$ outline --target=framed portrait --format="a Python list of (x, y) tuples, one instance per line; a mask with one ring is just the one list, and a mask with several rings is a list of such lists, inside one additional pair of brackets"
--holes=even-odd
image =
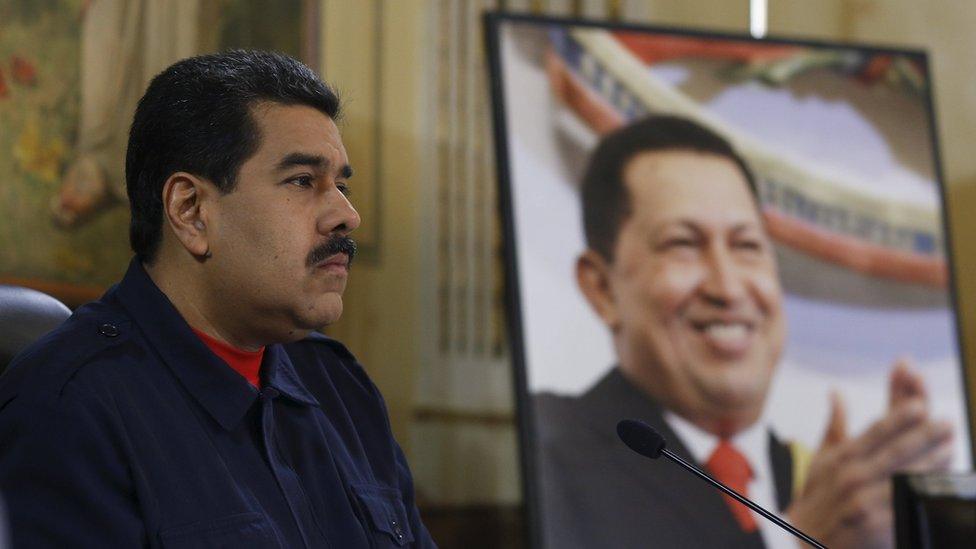
[[(833, 392), (845, 403), (848, 431), (857, 435), (882, 416), (888, 405), (890, 378), (895, 365), (908, 362), (925, 384), (931, 413), (952, 423), (955, 437), (952, 469), (970, 469), (973, 455), (956, 312), (928, 62), (925, 52), (837, 43), (774, 39), (588, 21), (491, 14), (485, 18), (491, 62), (498, 169), (507, 258), (509, 320), (518, 402), (526, 494), (537, 536), (542, 536), (539, 521), (554, 497), (539, 486), (547, 463), (540, 457), (551, 431), (581, 427), (552, 425), (571, 416), (540, 414), (540, 398), (579, 403), (604, 383), (620, 359), (606, 318), (597, 313), (578, 285), (578, 260), (588, 247), (581, 203), (581, 186), (594, 148), (604, 137), (650, 117), (677, 117), (724, 138), (753, 172), (762, 228), (772, 245), (786, 330), (758, 422), (781, 438), (813, 452), (826, 431)], [(618, 443), (610, 425), (606, 444)], [(735, 329), (714, 337), (736, 339)]]

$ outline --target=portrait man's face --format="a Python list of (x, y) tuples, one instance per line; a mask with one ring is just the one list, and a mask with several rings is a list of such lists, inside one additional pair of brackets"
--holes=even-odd
[[(638, 155), (625, 166), (624, 179), (630, 199), (630, 214), (621, 225), (611, 263), (601, 263), (604, 303), (596, 308), (611, 329), (624, 373), (668, 408), (719, 430), (736, 431), (757, 420), (785, 338), (781, 294), (773, 250), (744, 175), (731, 160), (718, 155), (679, 150), (649, 152)], [(730, 417), (729, 421), (713, 422), (715, 417)]]
[(342, 311), (342, 296), (348, 276), (348, 255), (341, 253), (323, 252), (330, 239), (344, 236), (359, 226), (360, 218), (346, 196), (346, 180), (351, 174), (346, 153), (336, 123), (325, 114), (311, 107), (263, 103), (252, 107), (252, 115), (260, 129), (260, 147), (240, 168), (235, 189), (215, 200), (210, 225), (212, 259), (216, 268), (216, 291), (225, 296), (235, 295), (248, 315), (262, 319), (273, 331), (285, 328), (288, 333), (274, 333), (275, 337), (287, 336), (291, 333), (317, 329), (338, 319)]

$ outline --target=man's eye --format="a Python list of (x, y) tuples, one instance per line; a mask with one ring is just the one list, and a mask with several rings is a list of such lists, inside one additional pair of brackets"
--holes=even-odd
[(307, 176), (301, 176), (290, 179), (288, 182), (296, 186), (304, 188), (308, 188), (312, 187), (313, 183), (313, 177), (305, 175)]
[(341, 182), (336, 182), (336, 188), (345, 196), (350, 196), (352, 192), (350, 188), (347, 183)]
[(758, 251), (763, 249), (763, 245), (760, 241), (752, 240), (746, 240), (742, 241), (734, 242), (734, 247), (743, 250)]
[(666, 240), (663, 244), (663, 248), (676, 248), (693, 247), (697, 245), (697, 241), (693, 239), (689, 238), (672, 238)]

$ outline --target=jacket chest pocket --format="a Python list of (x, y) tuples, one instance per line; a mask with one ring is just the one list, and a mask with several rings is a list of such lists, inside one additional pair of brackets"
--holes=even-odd
[(249, 512), (167, 528), (160, 531), (159, 535), (161, 547), (168, 549), (204, 549), (240, 549), (245, 548), (266, 549), (281, 549), (269, 520), (263, 514), (256, 512)]
[(406, 510), (401, 498), (399, 491), (386, 487), (358, 484), (351, 487), (358, 504), (367, 521), (373, 547), (403, 547), (414, 543), (414, 537), (408, 522)]

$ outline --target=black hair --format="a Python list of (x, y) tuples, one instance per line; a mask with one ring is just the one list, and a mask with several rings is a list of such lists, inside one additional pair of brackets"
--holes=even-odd
[(130, 208), (130, 244), (137, 257), (147, 264), (154, 259), (161, 242), (163, 216), (162, 191), (165, 182), (174, 172), (183, 171), (208, 179), (224, 194), (234, 190), (240, 166), (258, 150), (261, 136), (250, 109), (257, 103), (266, 101), (286, 105), (308, 105), (336, 120), (340, 113), (339, 97), (312, 70), (297, 60), (283, 54), (257, 51), (232, 50), (222, 53), (198, 56), (182, 60), (170, 66), (152, 80), (137, 107), (129, 135), (125, 168), (126, 185)]
[(743, 159), (723, 137), (695, 122), (675, 116), (649, 116), (614, 131), (603, 138), (591, 156), (581, 184), (583, 224), (587, 245), (609, 261), (613, 261), (613, 251), (620, 228), (631, 212), (630, 196), (623, 180), (623, 173), (630, 161), (639, 154), (656, 151), (685, 150), (718, 155), (732, 160), (744, 175), (754, 199), (759, 203), (755, 177)]

